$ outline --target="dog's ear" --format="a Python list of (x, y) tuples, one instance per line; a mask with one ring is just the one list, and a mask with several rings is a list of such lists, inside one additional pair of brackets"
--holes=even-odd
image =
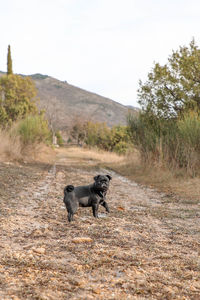
[(98, 175), (94, 177), (94, 180), (97, 181), (100, 175)]
[(106, 178), (107, 176), (110, 181), (112, 178), (110, 175), (106, 175)]

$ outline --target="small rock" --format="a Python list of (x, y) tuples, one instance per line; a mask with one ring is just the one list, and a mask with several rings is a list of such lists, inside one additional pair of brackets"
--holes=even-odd
[(83, 270), (83, 266), (81, 265), (76, 265), (75, 267), (77, 271), (82, 271)]
[(102, 293), (101, 292), (101, 289), (99, 288), (94, 288), (92, 289), (93, 293), (98, 294)]
[(59, 172), (56, 174), (56, 178), (59, 179), (63, 178), (65, 176), (63, 172)]
[(24, 245), (23, 248), (25, 250), (32, 248), (33, 244), (27, 244), (29, 245)]
[(87, 284), (88, 282), (87, 281), (83, 279), (79, 279), (79, 280), (74, 281), (74, 285), (79, 286), (77, 287), (84, 288)]
[(175, 292), (172, 287), (166, 286), (163, 288), (166, 293), (172, 296), (173, 294), (174, 296)]
[(36, 237), (42, 236), (43, 234), (43, 232), (42, 231), (38, 229), (34, 229), (31, 233), (31, 236)]
[(33, 251), (39, 254), (45, 254), (46, 249), (42, 247), (38, 248), (33, 248)]
[(21, 299), (16, 296), (15, 296), (11, 299), (15, 300), (19, 300)]

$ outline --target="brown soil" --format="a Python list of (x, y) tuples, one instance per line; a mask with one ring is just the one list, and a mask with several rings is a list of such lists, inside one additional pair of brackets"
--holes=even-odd
[[(4, 300), (35, 299), (45, 300), (54, 299), (180, 299), (199, 299), (200, 291), (200, 205), (168, 197), (153, 190), (136, 184), (113, 172), (98, 169), (94, 160), (85, 159), (81, 160), (69, 157), (65, 151), (58, 151), (57, 159), (54, 165), (41, 164), (27, 165), (0, 164), (0, 266), (0, 299)], [(82, 185), (92, 183), (94, 175), (107, 172), (113, 177), (107, 199), (111, 210), (111, 214), (106, 214), (103, 207), (100, 208), (100, 219), (94, 219), (90, 208), (80, 208), (73, 223), (68, 224), (67, 215), (63, 202), (63, 189), (66, 184)]]

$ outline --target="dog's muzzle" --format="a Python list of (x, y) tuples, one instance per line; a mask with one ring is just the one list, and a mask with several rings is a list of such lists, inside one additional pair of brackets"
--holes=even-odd
[(100, 191), (103, 191), (104, 192), (108, 190), (109, 186), (108, 184), (103, 182), (104, 183), (100, 182), (96, 182), (95, 184), (95, 188)]

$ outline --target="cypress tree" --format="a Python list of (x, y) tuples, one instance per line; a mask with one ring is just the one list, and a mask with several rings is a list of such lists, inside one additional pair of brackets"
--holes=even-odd
[(7, 62), (7, 75), (9, 75), (13, 74), (12, 67), (12, 62), (11, 53), (10, 44), (8, 47)]

